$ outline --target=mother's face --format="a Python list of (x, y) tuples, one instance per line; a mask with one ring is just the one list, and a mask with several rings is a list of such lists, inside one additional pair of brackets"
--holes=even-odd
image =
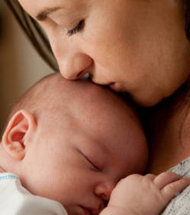
[(140, 104), (145, 105), (153, 105), (163, 98), (169, 95), (183, 83), (187, 77), (187, 71), (190, 52), (189, 43), (185, 37), (184, 26), (184, 18), (182, 8), (179, 1), (173, 0), (73, 0), (48, 0), (38, 1), (28, 0), (19, 0), (28, 13), (37, 19), (48, 35), (54, 53), (57, 59), (62, 75), (66, 78), (72, 80), (79, 78), (86, 73), (90, 73), (94, 82), (99, 84), (110, 85), (111, 88), (117, 91), (124, 91), (130, 93), (134, 100)]

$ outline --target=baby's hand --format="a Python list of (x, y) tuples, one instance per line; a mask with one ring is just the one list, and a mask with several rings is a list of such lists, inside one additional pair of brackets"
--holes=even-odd
[(174, 173), (170, 172), (164, 172), (157, 176), (152, 174), (148, 174), (144, 176), (136, 174), (128, 176), (120, 181), (114, 189), (111, 196), (108, 206), (102, 211), (101, 215), (111, 214), (124, 215), (133, 215), (131, 214), (140, 215), (156, 215), (160, 214), (162, 210), (166, 207), (170, 200), (176, 196), (180, 192), (190, 184), (190, 178), (182, 178), (178, 175)]

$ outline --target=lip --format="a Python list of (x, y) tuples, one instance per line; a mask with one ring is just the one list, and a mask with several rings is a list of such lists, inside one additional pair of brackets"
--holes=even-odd
[(109, 84), (109, 87), (113, 90), (118, 92), (121, 91), (121, 87), (120, 87), (119, 83), (118, 83), (112, 82), (114, 83)]
[(82, 214), (85, 215), (97, 215), (100, 214), (96, 211), (98, 210), (88, 208), (86, 207), (81, 206), (82, 209), (84, 213)]
[(83, 215), (92, 215), (92, 213), (90, 209), (86, 208), (81, 206), (81, 207), (83, 211)]

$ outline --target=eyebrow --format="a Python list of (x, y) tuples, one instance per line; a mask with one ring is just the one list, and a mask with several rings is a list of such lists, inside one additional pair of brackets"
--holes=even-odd
[(36, 17), (36, 19), (40, 21), (44, 21), (47, 17), (48, 15), (60, 9), (60, 7), (56, 7), (52, 8), (49, 8), (45, 9), (37, 14)]

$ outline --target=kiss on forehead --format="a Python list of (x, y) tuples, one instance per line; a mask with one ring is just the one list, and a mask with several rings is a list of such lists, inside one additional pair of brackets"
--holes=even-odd
[[(189, 215), (190, 207), (189, 182), (190, 149), (189, 120), (189, 101), (190, 45), (189, 41), (190, 35), (190, 7), (189, 0), (82, 0), (47, 0), (34, 2), (30, 0), (5, 0), (22, 25), (27, 26), (25, 31), (41, 55), (53, 68), (51, 58), (56, 61), (60, 72), (46, 77), (29, 89), (14, 106), (5, 129), (0, 146), (0, 181), (4, 179), (7, 183), (0, 183), (0, 193), (5, 192), (7, 187), (14, 190), (4, 194), (11, 198), (15, 197), (14, 205), (19, 211), (27, 209), (38, 210), (40, 215), (49, 211), (53, 214), (86, 215), (121, 215), (125, 214), (136, 215), (156, 215), (160, 214), (167, 215), (169, 210), (177, 214)], [(145, 134), (131, 101), (124, 100), (112, 91), (123, 92), (139, 106), (150, 107), (159, 104), (156, 108), (147, 109), (144, 126), (149, 144), (149, 158)], [(10, 198), (6, 198), (6, 206), (1, 211), (5, 214), (10, 214)], [(142, 175), (146, 167), (148, 172), (155, 173)], [(17, 194), (24, 197), (20, 199), (16, 198)], [(89, 80), (83, 78), (88, 74)], [(24, 195), (25, 188), (28, 195)], [(140, 114), (142, 109), (138, 107)]]
[[(112, 1), (108, 0), (85, 0), (79, 1), (73, 0), (69, 1), (61, 0), (51, 1), (53, 0), (39, 1), (34, 4), (31, 0), (19, 0), (20, 3), (26, 10), (42, 27), (45, 31), (49, 39), (53, 51), (58, 63), (61, 74), (67, 79), (72, 80), (77, 79), (89, 72), (93, 82), (103, 85), (108, 85), (114, 90), (119, 91), (128, 92), (135, 101), (140, 104), (146, 106), (150, 106), (155, 104), (172, 93), (178, 87), (182, 84), (187, 77), (186, 69), (181, 71), (181, 67), (186, 68), (189, 64), (185, 56), (188, 56), (186, 49), (188, 42), (185, 38), (185, 34), (181, 24), (182, 12), (179, 8), (181, 3), (177, 1), (169, 2), (171, 1), (125, 0)], [(183, 55), (182, 65), (175, 63), (181, 61)]]

